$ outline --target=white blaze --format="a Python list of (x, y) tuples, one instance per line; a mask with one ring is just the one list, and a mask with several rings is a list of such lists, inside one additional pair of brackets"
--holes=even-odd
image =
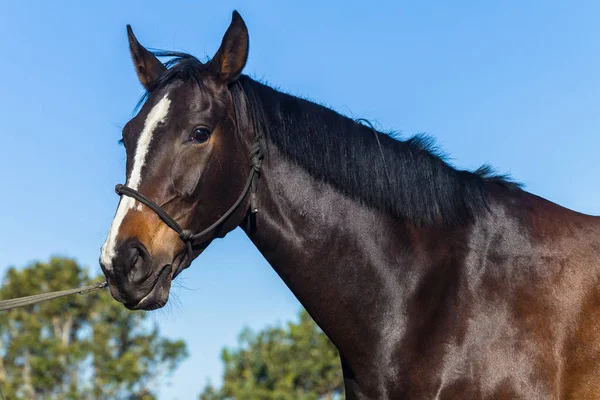
[[(134, 190), (138, 190), (141, 182), (141, 173), (146, 161), (147, 155), (154, 131), (157, 125), (166, 119), (171, 101), (166, 94), (152, 109), (147, 116), (144, 125), (144, 127), (139, 137), (134, 157), (132, 170), (126, 185)], [(107, 268), (111, 268), (112, 260), (116, 253), (116, 241), (119, 229), (122, 222), (130, 209), (135, 208), (141, 211), (141, 205), (133, 198), (126, 196), (122, 196), (105, 243), (102, 247), (101, 256), (101, 262)]]

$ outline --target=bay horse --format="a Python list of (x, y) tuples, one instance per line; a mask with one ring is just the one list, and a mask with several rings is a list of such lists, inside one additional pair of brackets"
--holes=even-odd
[[(281, 92), (242, 74), (249, 51), (248, 29), (236, 11), (215, 56), (205, 64), (187, 53), (153, 53), (141, 46), (128, 25), (130, 51), (137, 75), (147, 93), (139, 112), (123, 129), (122, 140), (127, 154), (125, 183), (116, 190), (122, 196), (99, 260), (114, 298), (130, 309), (157, 309), (167, 302), (172, 280), (215, 239), (240, 226), (339, 350), (347, 399), (600, 399), (600, 220), (562, 207), (523, 190), (518, 184), (483, 167), (473, 172), (455, 169), (434, 151), (429, 139), (419, 136), (405, 140), (373, 130), (368, 124), (349, 119), (323, 106)], [(165, 65), (156, 56), (169, 57)]]

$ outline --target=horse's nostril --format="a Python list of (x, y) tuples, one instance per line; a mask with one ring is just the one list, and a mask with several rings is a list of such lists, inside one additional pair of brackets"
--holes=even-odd
[(128, 248), (127, 255), (127, 264), (128, 264), (133, 267), (137, 262), (140, 257), (140, 252), (137, 246), (133, 245)]
[(145, 265), (147, 262), (148, 255), (144, 248), (136, 243), (129, 246), (127, 253), (127, 259), (126, 263), (128, 268), (128, 278), (130, 282), (138, 283), (142, 281), (147, 277), (148, 273), (145, 269)]
[(135, 258), (133, 264), (133, 268), (136, 269), (140, 269), (143, 267), (143, 263), (144, 261), (138, 250), (138, 253)]

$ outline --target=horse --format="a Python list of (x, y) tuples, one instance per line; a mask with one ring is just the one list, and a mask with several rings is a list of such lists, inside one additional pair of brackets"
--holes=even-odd
[(126, 182), (115, 189), (121, 197), (99, 260), (113, 297), (130, 309), (152, 310), (166, 305), (171, 283), (214, 240), (240, 226), (339, 351), (346, 399), (569, 399), (600, 398), (600, 220), (562, 207), (524, 190), (521, 185), (485, 166), (473, 172), (454, 168), (437, 152), (428, 137), (420, 136), (404, 139), (376, 130), (366, 122), (350, 119), (324, 106), (282, 92), (242, 74), (249, 53), (249, 29), (235, 10), (217, 53), (206, 63), (184, 52), (151, 52), (141, 45), (128, 25), (129, 47), (135, 70), (146, 94), (140, 110), (124, 127), (121, 140), (126, 150)]

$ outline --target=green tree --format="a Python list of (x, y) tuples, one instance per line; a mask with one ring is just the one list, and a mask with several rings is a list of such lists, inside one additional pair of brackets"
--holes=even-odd
[(240, 334), (238, 349), (224, 349), (221, 356), (225, 368), (222, 388), (218, 389), (209, 384), (200, 395), (200, 400), (223, 400), (227, 399), (246, 400), (282, 400), (286, 399), (309, 400), (342, 398), (343, 384), (341, 369), (337, 350), (304, 309), (300, 314), (298, 322), (289, 322), (286, 327), (269, 327), (257, 333), (246, 329)]
[[(185, 343), (180, 340), (172, 341), (162, 337), (157, 327), (150, 325), (146, 319), (148, 314), (141, 311), (129, 311), (112, 299), (107, 290), (80, 296), (73, 296), (6, 312), (0, 314), (0, 385), (6, 399), (85, 399), (95, 400), (112, 399), (154, 399), (153, 389), (161, 376), (172, 372), (187, 355)], [(47, 291), (59, 290), (86, 285), (101, 278), (90, 279), (87, 271), (71, 259), (54, 257), (48, 263), (36, 262), (22, 269), (10, 268), (5, 275), (0, 292), (0, 298), (14, 298)]]

